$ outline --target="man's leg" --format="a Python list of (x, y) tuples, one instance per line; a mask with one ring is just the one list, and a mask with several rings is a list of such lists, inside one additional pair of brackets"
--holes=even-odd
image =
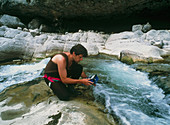
[(66, 85), (61, 82), (53, 82), (52, 84), (51, 82), (51, 87), (50, 88), (52, 89), (54, 93), (59, 99), (64, 101), (68, 101), (70, 97), (70, 93), (68, 89), (68, 87), (66, 87)]

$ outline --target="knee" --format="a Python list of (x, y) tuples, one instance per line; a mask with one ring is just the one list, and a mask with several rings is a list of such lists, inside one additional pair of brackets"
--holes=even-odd
[(62, 94), (62, 95), (54, 92), (55, 95), (62, 101), (69, 101), (70, 100), (70, 96), (66, 94)]
[(69, 101), (70, 97), (68, 93), (66, 92), (59, 91), (61, 92), (59, 92), (52, 89), (54, 94), (55, 95), (62, 101)]

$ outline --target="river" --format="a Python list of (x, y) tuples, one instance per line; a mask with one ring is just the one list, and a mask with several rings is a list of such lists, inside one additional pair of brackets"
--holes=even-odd
[[(117, 60), (113, 60), (109, 58), (86, 58), (83, 62), (84, 69), (87, 73), (87, 75), (97, 74), (99, 78), (99, 82), (97, 83), (96, 87), (93, 87), (93, 91), (95, 98), (95, 102), (105, 105), (105, 110), (103, 111), (112, 115), (117, 120), (120, 125), (170, 125), (170, 106), (166, 102), (164, 93), (162, 89), (157, 87), (153, 82), (149, 80), (147, 73), (141, 72), (136, 70), (130, 66), (122, 63)], [(11, 85), (21, 83), (35, 79), (35, 78), (42, 77), (41, 73), (48, 61), (50, 59), (48, 58), (39, 62), (35, 62), (22, 64), (2, 65), (0, 67), (0, 92), (6, 88)]]

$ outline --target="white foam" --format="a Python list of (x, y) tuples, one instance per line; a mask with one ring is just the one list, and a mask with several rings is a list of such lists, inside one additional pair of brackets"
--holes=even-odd
[[(141, 124), (143, 123), (152, 125), (156, 123), (157, 124), (164, 123), (168, 124), (169, 122), (170, 117), (168, 117), (170, 111), (170, 107), (169, 106), (164, 100), (165, 95), (163, 94), (163, 90), (152, 84), (148, 77), (148, 74), (143, 72), (137, 71), (129, 66), (120, 62), (115, 62), (113, 63), (108, 65), (107, 63), (103, 64), (103, 74), (107, 74), (104, 76), (107, 82), (102, 84), (97, 84), (97, 85), (94, 89), (94, 94), (97, 100), (100, 101), (102, 97), (105, 102), (105, 106), (108, 112), (112, 114), (113, 112), (121, 119), (123, 123), (127, 125), (136, 124), (138, 123)], [(159, 114), (162, 118), (157, 117), (157, 114)]]
[(10, 65), (2, 66), (0, 67), (0, 71), (1, 81), (2, 81), (0, 85), (0, 91), (7, 87), (12, 85), (15, 84), (22, 83), (28, 81), (30, 81), (38, 77), (40, 77), (40, 74), (45, 67), (48, 62), (50, 58), (45, 58), (47, 59), (43, 59), (41, 62), (29, 64), (15, 65)]

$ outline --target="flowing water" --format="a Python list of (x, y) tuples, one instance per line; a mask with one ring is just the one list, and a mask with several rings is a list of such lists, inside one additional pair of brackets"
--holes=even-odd
[(14, 84), (22, 83), (25, 82), (30, 81), (36, 78), (41, 77), (40, 75), (43, 69), (46, 65), (49, 60), (49, 58), (48, 58), (46, 59), (45, 59), (38, 63), (30, 63), (18, 65), (14, 64), (15, 65), (4, 65), (0, 66), (0, 91), (1, 91), (5, 88)]
[[(170, 125), (170, 106), (166, 102), (164, 98), (163, 90), (159, 88), (148, 79), (148, 74), (136, 70), (127, 65), (115, 60), (105, 59), (100, 59), (88, 58), (83, 61), (82, 65), (84, 65), (84, 69), (87, 73), (87, 75), (97, 74), (99, 78), (99, 81), (96, 86), (93, 90), (96, 100), (96, 102), (104, 104), (106, 108), (105, 111), (114, 116), (119, 122), (119, 124), (128, 125)], [(49, 58), (45, 59), (38, 63), (25, 64), (17, 65), (6, 65), (0, 66), (0, 91), (1, 91), (8, 86), (15, 84), (22, 83), (26, 81), (30, 81), (35, 78), (40, 77), (42, 70), (48, 62)]]

